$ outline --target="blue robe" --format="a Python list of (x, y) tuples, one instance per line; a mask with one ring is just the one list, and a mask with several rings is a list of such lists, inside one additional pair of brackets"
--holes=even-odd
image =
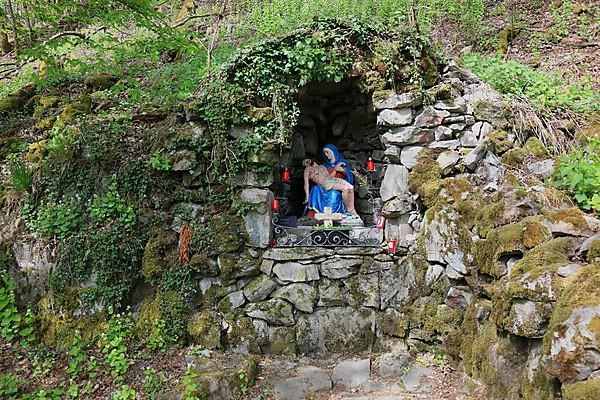
[[(342, 193), (337, 190), (331, 190), (327, 191), (322, 187), (318, 185), (313, 185), (310, 190), (308, 203), (306, 209), (306, 213), (310, 210), (320, 213), (324, 213), (324, 207), (328, 206), (332, 208), (332, 212), (337, 213), (348, 213), (342, 198)], [(342, 161), (345, 163), (346, 177), (345, 179), (352, 184), (353, 180), (352, 172), (348, 163), (339, 153), (336, 147), (333, 145), (328, 144), (322, 148), (331, 150), (334, 156), (334, 162), (329, 162), (326, 158), (323, 165), (329, 170)]]

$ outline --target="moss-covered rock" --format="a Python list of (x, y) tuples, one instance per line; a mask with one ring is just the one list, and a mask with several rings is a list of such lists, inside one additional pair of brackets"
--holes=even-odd
[(39, 164), (47, 153), (47, 146), (48, 140), (42, 140), (34, 143), (31, 143), (28, 147), (28, 152), (26, 158), (30, 163), (35, 164)]
[(569, 263), (569, 255), (573, 253), (574, 242), (572, 238), (562, 237), (541, 244), (526, 253), (524, 257), (515, 264), (511, 272), (508, 286), (508, 290), (511, 295), (518, 298), (524, 298), (536, 301), (554, 301), (562, 288), (564, 282), (557, 276), (557, 269)]
[(487, 135), (487, 140), (490, 146), (489, 149), (495, 153), (499, 155), (504, 153), (509, 150), (513, 147), (512, 141), (508, 139), (508, 133), (504, 130), (495, 129)]
[(273, 109), (269, 107), (251, 107), (248, 111), (250, 118), (258, 122), (268, 122), (274, 119), (275, 117)]
[(586, 257), (588, 261), (588, 262), (592, 263), (593, 262), (600, 262), (600, 240), (594, 240), (591, 244), (588, 250), (587, 256)]
[(247, 237), (245, 226), (243, 219), (238, 216), (224, 212), (212, 216), (206, 224), (209, 230), (208, 245), (194, 252), (207, 253), (210, 257), (224, 253), (235, 253), (243, 247)]
[(438, 182), (442, 176), (442, 171), (434, 157), (427, 153), (424, 157), (420, 155), (417, 163), (409, 174), (408, 180), (409, 190), (414, 193), (418, 193), (421, 197), (425, 198), (429, 202), (434, 194), (439, 190), (440, 182)]
[[(245, 354), (249, 353), (258, 354), (262, 353), (261, 346), (266, 344), (267, 340), (266, 323), (264, 323), (264, 331), (259, 330), (250, 317), (241, 317), (240, 318), (226, 319), (230, 326), (230, 327), (227, 333), (227, 340), (231, 350), (237, 353)], [(257, 321), (257, 325), (261, 324)]]
[(527, 151), (522, 148), (514, 148), (505, 152), (502, 156), (502, 162), (507, 165), (517, 168), (522, 168), (524, 160), (527, 155)]
[(42, 119), (35, 123), (35, 128), (40, 131), (46, 131), (52, 129), (58, 117), (54, 116), (50, 116)]
[(548, 373), (559, 378), (564, 384), (587, 379), (592, 371), (597, 370), (600, 366), (597, 355), (600, 351), (600, 264), (589, 264), (567, 279), (566, 287), (561, 293), (551, 317), (548, 328), (543, 340)]
[(0, 100), (0, 114), (21, 111), (24, 109), (30, 99), (34, 96), (35, 92), (35, 86), (32, 84), (30, 84), (9, 95), (5, 99)]
[(498, 226), (500, 222), (500, 218), (504, 210), (504, 201), (500, 200), (500, 201), (490, 203), (483, 206), (478, 209), (475, 216), (474, 225), (480, 237), (485, 238), (488, 236), (489, 232)]
[(188, 332), (194, 343), (199, 344), (208, 349), (217, 349), (222, 348), (221, 339), (221, 332), (222, 318), (215, 312), (207, 310), (193, 314), (188, 323)]
[(403, 314), (399, 312), (392, 308), (388, 308), (383, 314), (379, 314), (377, 320), (377, 325), (381, 333), (389, 336), (403, 338), (407, 335), (409, 328), (409, 321), (407, 317)]
[(188, 308), (180, 294), (174, 291), (168, 291), (164, 292), (159, 292), (152, 296), (147, 297), (144, 301), (136, 317), (134, 328), (134, 332), (137, 338), (147, 343), (168, 342), (183, 342), (186, 338), (186, 325), (189, 312)]
[(506, 54), (509, 46), (515, 34), (515, 30), (513, 24), (509, 24), (505, 25), (503, 29), (498, 33), (498, 52), (502, 54)]
[(520, 389), (527, 358), (527, 347), (525, 343), (520, 343), (518, 339), (502, 336), (498, 331), (494, 322), (488, 321), (477, 329), (478, 333), (469, 337), (473, 340), (465, 340), (462, 347), (464, 359), (463, 364), (467, 372), (476, 379), (480, 379), (487, 384), (488, 391), (491, 398), (516, 400), (521, 398)]
[(84, 84), (88, 90), (92, 92), (104, 90), (108, 89), (114, 85), (119, 79), (115, 76), (110, 74), (104, 73), (98, 73), (100, 74), (90, 75), (85, 79)]
[(218, 265), (221, 273), (221, 277), (226, 281), (231, 281), (243, 277), (257, 275), (260, 271), (260, 265), (262, 260), (259, 258), (255, 258), (250, 255), (248, 251), (246, 251), (242, 254), (236, 253), (223, 253), (218, 256)]
[(526, 142), (523, 148), (528, 153), (536, 157), (541, 158), (547, 157), (549, 156), (548, 152), (546, 148), (539, 138), (535, 137), (530, 137)]
[(175, 260), (174, 251), (177, 243), (177, 239), (174, 235), (163, 230), (157, 230), (149, 240), (145, 247), (142, 259), (142, 263), (141, 274), (146, 280), (150, 281), (155, 278), (168, 269), (174, 264)]
[(591, 379), (579, 382), (568, 384), (562, 385), (562, 390), (563, 400), (587, 400), (596, 399), (600, 398), (600, 378)]
[(523, 242), (523, 235), (524, 229), (521, 224), (510, 224), (493, 230), (488, 233), (487, 239), (478, 241), (474, 243), (474, 266), (482, 273), (497, 277), (503, 276), (508, 272), (505, 266), (499, 262), (501, 257), (522, 254), (525, 249)]
[(585, 218), (585, 214), (578, 208), (571, 208), (561, 209), (545, 213), (546, 218), (553, 224), (567, 224), (571, 226), (567, 228), (575, 230), (579, 230), (585, 229), (589, 227), (587, 220)]
[(64, 124), (70, 123), (77, 117), (89, 113), (91, 109), (91, 98), (87, 95), (80, 95), (78, 99), (64, 106), (60, 114), (60, 121)]
[(67, 288), (64, 293), (60, 298), (50, 294), (42, 298), (37, 305), (37, 321), (39, 324), (39, 336), (42, 343), (48, 346), (57, 346), (64, 348), (71, 344), (75, 336), (76, 332), (80, 333), (84, 342), (89, 343), (98, 339), (102, 333), (107, 329), (108, 325), (106, 321), (106, 313), (102, 311), (90, 313), (78, 313), (82, 314), (76, 318), (74, 314), (80, 304), (80, 295), (84, 289), (78, 288)]

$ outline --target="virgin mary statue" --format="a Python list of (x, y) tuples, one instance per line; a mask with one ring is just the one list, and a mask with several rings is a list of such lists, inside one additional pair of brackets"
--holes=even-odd
[[(348, 211), (345, 206), (342, 197), (342, 193), (337, 190), (327, 190), (319, 185), (313, 185), (310, 190), (309, 198), (307, 206), (307, 212), (309, 217), (314, 217), (314, 213), (324, 213), (324, 207), (331, 207), (333, 213), (347, 213)], [(335, 170), (335, 177), (343, 179), (353, 185), (353, 176), (349, 164), (340, 154), (335, 145), (328, 144), (323, 147), (322, 153), (323, 155), (323, 164), (330, 174)]]

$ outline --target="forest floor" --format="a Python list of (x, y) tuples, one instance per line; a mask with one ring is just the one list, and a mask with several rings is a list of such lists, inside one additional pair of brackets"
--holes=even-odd
[[(392, 361), (399, 360), (401, 364), (389, 365), (386, 374), (382, 373), (383, 354), (365, 353), (351, 356), (332, 355), (318, 358), (303, 356), (264, 356), (259, 360), (256, 381), (248, 386), (245, 395), (237, 395), (235, 399), (272, 400), (282, 399), (343, 400), (406, 400), (410, 399), (429, 400), (486, 400), (484, 385), (457, 371), (449, 361), (437, 359), (428, 354), (420, 355), (414, 358), (404, 354), (389, 354)], [(104, 356), (99, 349), (92, 347), (81, 352), (82, 358), (79, 367), (73, 369), (73, 361), (76, 357), (57, 350), (49, 350), (40, 346), (33, 350), (0, 339), (0, 375), (9, 373), (17, 378), (16, 383), (20, 393), (25, 393), (43, 386), (49, 394), (55, 388), (63, 394), (77, 393), (77, 398), (96, 399), (113, 399), (113, 393), (122, 387), (121, 381), (108, 374)], [(128, 362), (129, 366), (124, 378), (131, 389), (135, 390), (137, 399), (175, 399), (183, 389), (182, 381), (190, 365), (198, 365), (198, 359), (208, 359), (223, 365), (242, 359), (238, 355), (227, 352), (198, 351), (194, 346), (153, 352), (143, 349), (136, 349), (129, 352)], [(356, 385), (346, 386), (336, 381), (335, 367), (347, 361), (353, 362), (360, 361), (370, 366), (366, 371), (368, 380)], [(309, 385), (299, 385), (299, 372), (304, 366), (320, 370), (330, 388), (312, 392)], [(93, 359), (97, 360), (96, 368), (86, 368)], [(93, 381), (93, 387), (87, 384)]]

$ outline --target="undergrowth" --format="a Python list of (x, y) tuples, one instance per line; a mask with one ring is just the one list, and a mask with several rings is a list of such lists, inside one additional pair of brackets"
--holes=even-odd
[(513, 96), (521, 96), (530, 100), (542, 110), (551, 110), (562, 107), (581, 112), (600, 110), (600, 93), (592, 88), (591, 84), (587, 81), (583, 81), (573, 84), (565, 84), (559, 74), (539, 71), (515, 61), (504, 61), (499, 58), (472, 53), (462, 57), (462, 62), (468, 68), (501, 93)]

